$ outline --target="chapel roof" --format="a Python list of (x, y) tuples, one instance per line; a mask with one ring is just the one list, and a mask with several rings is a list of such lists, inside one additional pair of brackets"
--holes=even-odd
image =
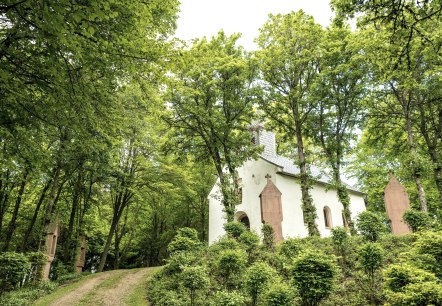
[[(260, 155), (261, 158), (281, 168), (280, 174), (292, 176), (296, 176), (300, 174), (300, 169), (295, 165), (295, 161), (289, 158), (283, 156), (279, 156), (276, 152), (276, 146), (275, 135), (273, 132), (264, 130), (263, 129), (259, 131), (258, 138), (258, 144), (264, 146), (264, 151)], [(332, 185), (332, 179), (327, 175), (321, 169), (314, 165), (310, 165), (310, 173), (316, 182), (328, 185)], [(359, 193), (363, 193), (357, 189), (357, 188), (344, 183), (348, 190), (353, 191)]]

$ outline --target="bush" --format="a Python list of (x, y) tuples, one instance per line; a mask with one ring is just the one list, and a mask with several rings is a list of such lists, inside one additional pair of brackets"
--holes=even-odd
[(403, 292), (391, 292), (387, 293), (387, 300), (391, 306), (398, 306), (421, 305), (442, 305), (442, 286), (435, 282), (425, 282), (421, 283), (413, 283), (408, 285), (404, 288)]
[(275, 243), (275, 238), (274, 231), (271, 225), (269, 224), (263, 224), (262, 227), (263, 241), (263, 245), (265, 249), (269, 250), (274, 251)]
[(258, 298), (260, 294), (271, 280), (275, 278), (277, 274), (275, 270), (273, 270), (270, 266), (263, 262), (257, 262), (248, 268), (245, 274), (245, 287), (247, 291), (250, 295), (252, 299), (252, 305), (257, 305)]
[(383, 251), (380, 245), (376, 243), (367, 243), (358, 250), (359, 264), (364, 271), (369, 277), (371, 279), (373, 279), (375, 272), (382, 267), (383, 255)]
[(293, 305), (293, 296), (292, 289), (288, 286), (286, 284), (280, 283), (276, 283), (269, 288), (264, 296), (263, 301), (263, 305), (268, 306), (289, 306)]
[(322, 254), (317, 251), (309, 251), (300, 255), (294, 262), (292, 270), (292, 276), (294, 284), (297, 289), (303, 305), (318, 305), (320, 301), (329, 295), (333, 288), (338, 269), (333, 257), (328, 255)]
[(48, 259), (47, 255), (41, 252), (32, 252), (26, 254), (29, 262), (30, 264), (30, 273), (28, 277), (28, 282), (34, 283), (35, 284), (41, 281), (43, 277), (43, 271)]
[(195, 241), (199, 241), (198, 235), (198, 231), (192, 228), (186, 227), (185, 227), (177, 230), (176, 238), (177, 237), (186, 237), (190, 239)]
[(280, 244), (279, 249), (279, 253), (288, 259), (292, 259), (296, 257), (301, 252), (303, 248), (301, 242), (301, 240), (296, 238), (290, 238), (285, 240)]
[(431, 273), (418, 268), (414, 267), (407, 263), (402, 264), (392, 265), (387, 268), (384, 273), (385, 279), (386, 289), (393, 292), (403, 292), (405, 287), (411, 284), (421, 283), (428, 282), (437, 282), (437, 279), (435, 275)]
[(235, 292), (219, 291), (215, 293), (211, 306), (240, 306), (245, 305), (245, 297), (241, 294), (237, 292)]
[(442, 232), (424, 232), (419, 235), (417, 241), (413, 245), (414, 250), (418, 255), (418, 261), (420, 261), (421, 268), (432, 272), (440, 279), (442, 279)]
[(0, 292), (11, 290), (18, 287), (24, 280), (26, 275), (30, 272), (31, 265), (28, 259), (25, 255), (21, 253), (11, 252), (0, 253)]
[(223, 284), (226, 286), (226, 289), (230, 289), (236, 286), (236, 278), (245, 267), (247, 262), (247, 256), (244, 250), (223, 250), (219, 255), (216, 261), (216, 269), (215, 274), (219, 275), (222, 279)]
[(57, 288), (57, 283), (52, 282), (48, 281), (41, 281), (38, 285), (31, 287), (26, 287), (16, 290), (5, 293), (2, 295), (0, 295), (0, 305), (16, 306), (20, 306), (31, 305), (32, 302), (47, 294), (48, 294)]
[(416, 210), (411, 209), (406, 211), (405, 211), (403, 215), (403, 221), (408, 225), (412, 232), (416, 232), (427, 229), (430, 227), (431, 221), (430, 217), (427, 212), (418, 211)]
[(369, 211), (364, 211), (359, 214), (356, 222), (358, 230), (365, 240), (373, 242), (376, 242), (382, 234), (386, 232), (386, 227), (383, 222), (383, 218), (377, 214)]
[(247, 252), (251, 252), (257, 249), (259, 245), (260, 241), (260, 240), (259, 236), (255, 233), (250, 231), (244, 231), (239, 237), (239, 241), (245, 248)]
[(239, 238), (242, 233), (248, 230), (247, 229), (242, 223), (235, 221), (231, 222), (229, 222), (225, 224), (224, 223), (224, 228), (228, 236), (234, 238)]
[(197, 266), (198, 267), (190, 267), (184, 268), (183, 272), (180, 274), (180, 278), (184, 287), (190, 291), (190, 296), (191, 306), (195, 305), (195, 295), (197, 290), (203, 290), (208, 286), (209, 282), (205, 269)]

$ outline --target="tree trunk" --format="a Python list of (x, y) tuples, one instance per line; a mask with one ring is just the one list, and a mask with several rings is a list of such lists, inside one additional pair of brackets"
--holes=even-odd
[(351, 235), (356, 235), (357, 233), (354, 226), (354, 222), (352, 221), (350, 207), (350, 198), (349, 193), (347, 189), (342, 182), (340, 174), (340, 166), (338, 165), (335, 167), (333, 167), (334, 177), (335, 175), (335, 180), (337, 188), (337, 194), (339, 202), (343, 205), (343, 214), (345, 221), (347, 224), (350, 230)]
[(302, 208), (304, 216), (304, 221), (307, 225), (309, 236), (319, 236), (319, 231), (317, 227), (316, 220), (317, 216), (316, 212), (316, 208), (313, 204), (313, 201), (310, 194), (311, 182), (307, 169), (306, 164), (302, 134), (302, 128), (301, 119), (297, 107), (293, 107), (293, 113), (295, 121), (295, 132), (296, 136), (297, 148), (298, 162), (300, 170), (300, 178), (302, 197)]
[(418, 197), (420, 205), (420, 210), (424, 212), (428, 212), (426, 196), (421, 180), (420, 169), (419, 171), (420, 165), (418, 159), (418, 155), (416, 150), (416, 146), (414, 142), (414, 135), (412, 129), (411, 123), (411, 119), (407, 112), (405, 117), (406, 121), (407, 138), (408, 144), (410, 148), (411, 158), (413, 159), (411, 162), (411, 167), (413, 178), (414, 178), (418, 193)]
[(34, 213), (26, 231), (23, 238), (21, 249), (23, 252), (27, 250), (28, 250), (29, 244), (29, 240), (35, 224), (37, 220), (40, 209), (43, 202), (45, 198), (47, 191), (49, 188), (53, 180), (49, 180), (44, 187), (42, 191), (38, 202), (34, 211)]
[(11, 239), (16, 228), (16, 222), (18, 214), (19, 209), (20, 207), (26, 184), (26, 180), (28, 175), (28, 169), (26, 169), (23, 176), (20, 186), (20, 187), (16, 200), (13, 213), (9, 224), (6, 233), (5, 241), (4, 243), (3, 250), (4, 252), (8, 251), (9, 245), (11, 241)]
[(0, 190), (0, 233), (1, 233), (3, 225), (3, 220), (6, 213), (6, 211), (9, 205), (9, 196), (10, 190), (14, 189), (14, 184), (11, 184), (8, 191), (9, 180), (10, 170), (6, 170), (6, 177), (0, 181), (1, 186)]
[(110, 247), (112, 242), (116, 227), (120, 220), (123, 212), (125, 208), (129, 202), (131, 197), (130, 193), (126, 188), (124, 191), (124, 195), (122, 195), (122, 190), (118, 195), (115, 200), (113, 217), (106, 242), (105, 247), (101, 255), (98, 270), (98, 272), (102, 272), (105, 264)]
[(58, 160), (54, 173), (53, 183), (51, 187), (49, 197), (48, 197), (44, 214), (42, 218), (42, 227), (41, 238), (39, 246), (39, 250), (44, 250), (46, 246), (46, 242), (47, 228), (51, 221), (51, 217), (53, 209), (54, 204), (57, 196), (56, 192), (59, 184), (61, 169), (61, 162), (62, 161)]

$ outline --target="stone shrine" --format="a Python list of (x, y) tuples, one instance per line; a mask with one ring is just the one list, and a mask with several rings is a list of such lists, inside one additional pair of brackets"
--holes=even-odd
[(391, 225), (392, 234), (397, 235), (406, 234), (411, 232), (407, 224), (403, 221), (402, 216), (406, 210), (410, 209), (410, 205), (407, 191), (397, 179), (393, 174), (389, 174), (390, 179), (387, 185), (384, 190), (384, 203), (387, 214), (390, 221)]

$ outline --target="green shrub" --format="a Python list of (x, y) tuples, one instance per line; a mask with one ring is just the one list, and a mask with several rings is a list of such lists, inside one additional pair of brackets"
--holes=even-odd
[(289, 306), (293, 305), (293, 295), (292, 290), (290, 287), (283, 283), (276, 283), (271, 286), (266, 292), (263, 298), (263, 305), (268, 306)]
[(176, 238), (177, 237), (186, 237), (190, 239), (195, 241), (199, 241), (198, 235), (198, 231), (192, 228), (186, 227), (185, 227), (177, 230)]
[(28, 282), (34, 283), (34, 284), (39, 282), (42, 280), (43, 276), (43, 271), (48, 259), (47, 255), (41, 252), (32, 252), (26, 254), (29, 262), (30, 262), (30, 272), (28, 276)]
[(432, 272), (440, 279), (442, 279), (442, 232), (423, 232), (419, 234), (417, 241), (413, 245), (413, 249), (418, 255), (417, 259), (420, 263), (420, 267), (424, 269)]
[(376, 242), (382, 234), (386, 232), (386, 227), (381, 216), (375, 213), (368, 211), (364, 211), (359, 214), (356, 222), (357, 228), (360, 233), (367, 241)]
[(0, 253), (0, 292), (11, 290), (18, 287), (24, 280), (25, 276), (28, 275), (31, 267), (31, 265), (28, 259), (25, 255), (21, 253), (11, 252)]
[(238, 241), (239, 239), (240, 244), (243, 245), (246, 251), (251, 252), (257, 249), (259, 245), (260, 241), (260, 240), (259, 236), (255, 233), (251, 231), (245, 231), (240, 235)]
[(204, 290), (209, 284), (209, 280), (206, 272), (203, 267), (196, 266), (196, 267), (185, 267), (180, 275), (180, 279), (184, 287), (188, 289), (190, 293), (191, 306), (195, 305), (195, 295), (197, 290)]
[(219, 275), (222, 279), (222, 283), (225, 285), (226, 289), (231, 289), (237, 285), (237, 276), (242, 272), (246, 265), (247, 261), (247, 256), (244, 250), (223, 250), (219, 255), (216, 261), (215, 267), (216, 269), (215, 274)]
[(273, 269), (267, 264), (263, 262), (257, 262), (251, 266), (246, 270), (245, 277), (245, 287), (250, 296), (252, 300), (252, 305), (257, 305), (258, 298), (261, 292), (265, 289), (269, 282), (275, 278), (277, 274), (275, 270)]
[(316, 251), (311, 250), (300, 255), (294, 262), (292, 269), (292, 278), (297, 289), (303, 305), (307, 305), (311, 306), (318, 305), (323, 298), (327, 297), (332, 292), (337, 274), (338, 269), (333, 257)]
[(236, 221), (232, 221), (234, 222), (229, 222), (225, 224), (224, 223), (224, 228), (228, 236), (234, 238), (239, 238), (242, 233), (246, 231), (247, 231), (247, 229), (244, 224), (241, 223)]
[(284, 257), (288, 259), (292, 259), (299, 255), (303, 248), (301, 241), (301, 239), (295, 238), (291, 238), (284, 240), (279, 246), (279, 254), (283, 255)]
[(275, 245), (275, 236), (273, 228), (270, 224), (263, 224), (262, 227), (263, 241), (263, 245), (265, 249), (269, 250), (274, 251)]
[(32, 304), (32, 302), (47, 294), (48, 294), (57, 288), (57, 283), (48, 281), (42, 281), (37, 285), (30, 287), (24, 287), (13, 291), (7, 292), (0, 296), (0, 305), (17, 306), (25, 306)]
[(398, 306), (421, 305), (442, 305), (442, 286), (435, 282), (424, 282), (420, 283), (412, 283), (404, 287), (402, 292), (387, 292), (387, 300), (391, 306)]
[(408, 225), (412, 232), (417, 232), (419, 231), (428, 229), (430, 227), (431, 221), (429, 214), (426, 212), (419, 211), (411, 209), (404, 212), (403, 217), (402, 217), (404, 222)]
[(361, 247), (358, 251), (358, 257), (359, 261), (358, 262), (360, 266), (368, 276), (372, 279), (374, 276), (375, 272), (381, 268), (383, 263), (383, 252), (382, 248), (379, 244), (375, 243), (367, 243)]
[(395, 292), (399, 292), (404, 291), (404, 288), (410, 284), (422, 283), (427, 282), (437, 282), (437, 278), (434, 274), (421, 269), (415, 267), (407, 263), (391, 265), (384, 271), (386, 289)]
[(240, 293), (235, 291), (231, 292), (223, 291), (219, 291), (214, 294), (211, 305), (214, 306), (240, 306), (245, 305), (246, 300), (244, 296)]

